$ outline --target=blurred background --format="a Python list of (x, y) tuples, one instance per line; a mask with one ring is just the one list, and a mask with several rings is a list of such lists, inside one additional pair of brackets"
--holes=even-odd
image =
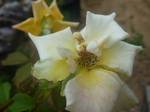
[[(140, 104), (133, 108), (130, 112), (150, 112), (150, 86), (149, 88), (150, 82), (150, 0), (57, 0), (60, 8), (65, 17), (65, 20), (77, 21), (81, 22), (81, 29), (85, 22), (85, 16), (87, 10), (97, 13), (102, 14), (109, 14), (113, 12), (117, 13), (116, 19), (121, 26), (128, 32), (130, 33), (130, 37), (136, 39), (132, 42), (138, 45), (143, 45), (144, 49), (136, 58), (136, 61), (134, 67), (133, 75), (130, 81), (131, 86), (140, 100)], [(17, 85), (18, 92), (19, 91), (26, 91), (26, 87), (22, 90), (22, 86), (20, 87), (23, 81), (28, 78), (26, 77), (21, 78), (22, 82), (18, 82), (13, 78), (18, 72), (17, 70), (26, 62), (22, 55), (27, 53), (31, 51), (30, 46), (32, 46), (26, 34), (22, 32), (12, 29), (12, 25), (19, 23), (27, 18), (32, 16), (32, 11), (31, 4), (32, 0), (0, 0), (0, 83), (4, 82), (9, 80), (9, 82), (12, 87)], [(23, 53), (21, 54), (22, 58), (18, 61), (18, 58), (14, 52), (18, 51)], [(47, 4), (51, 3), (51, 0), (46, 0)], [(33, 55), (28, 57), (31, 57), (35, 54), (31, 54)], [(19, 63), (13, 63), (17, 61)], [(0, 108), (1, 111), (1, 105)], [(14, 93), (9, 93), (12, 94)]]

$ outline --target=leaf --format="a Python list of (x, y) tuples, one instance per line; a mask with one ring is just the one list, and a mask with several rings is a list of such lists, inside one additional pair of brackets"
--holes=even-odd
[(2, 61), (2, 64), (5, 65), (16, 65), (25, 63), (30, 59), (26, 58), (28, 57), (26, 56), (20, 52), (14, 52), (10, 54), (9, 54), (6, 59)]
[(10, 96), (10, 93), (11, 87), (10, 83), (6, 82), (5, 83), (1, 83), (0, 86), (0, 104), (4, 103), (9, 100)]
[(48, 100), (51, 96), (50, 97), (51, 93), (52, 89), (53, 89), (59, 85), (57, 84), (61, 84), (57, 82), (58, 83), (53, 83), (46, 80), (39, 80), (38, 87), (36, 89), (34, 97), (36, 98), (37, 102), (38, 103), (42, 104), (44, 102)]
[(143, 46), (144, 48), (143, 35), (139, 33), (135, 33), (131, 38), (128, 38), (124, 40), (125, 42), (135, 45), (139, 46)]
[(7, 79), (8, 81), (8, 75), (7, 77), (8, 73), (7, 75), (4, 71), (0, 71), (0, 83), (2, 83), (6, 81)]
[(51, 92), (52, 98), (52, 100), (55, 106), (55, 108), (57, 111), (62, 110), (65, 108), (66, 102), (65, 98), (63, 95), (62, 97), (60, 93), (61, 91), (61, 82), (60, 84), (56, 86), (56, 87), (52, 89), (52, 94)]
[(16, 94), (13, 98), (13, 102), (14, 101), (12, 104), (12, 106), (11, 104), (8, 110), (11, 112), (20, 112), (29, 111), (33, 109), (35, 105), (35, 103), (32, 97), (26, 94), (22, 93), (20, 93)]
[(16, 74), (14, 78), (13, 79), (14, 82), (17, 87), (19, 87), (19, 85), (31, 75), (31, 71), (32, 65), (31, 63), (28, 63), (24, 65), (19, 68), (16, 72)]
[(58, 112), (56, 111), (52, 108), (51, 109), (50, 105), (44, 102), (45, 103), (38, 106), (38, 111), (36, 112)]

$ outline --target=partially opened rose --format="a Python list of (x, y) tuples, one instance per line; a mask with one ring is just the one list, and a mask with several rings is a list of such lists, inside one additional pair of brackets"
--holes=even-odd
[(64, 17), (60, 11), (57, 5), (57, 4), (56, 0), (53, 0), (50, 6), (49, 7), (45, 1), (46, 0), (37, 0), (32, 3), (33, 15), (35, 17), (31, 17), (24, 21), (18, 24), (13, 26), (15, 28), (19, 30), (21, 30), (25, 32), (30, 33), (34, 35), (40, 35), (47, 34), (61, 30), (69, 26), (72, 27), (76, 27), (80, 24), (76, 22), (72, 22), (66, 21), (65, 22)]
[(137, 102), (136, 98), (132, 92), (127, 86), (124, 82), (124, 78), (127, 78), (131, 76), (132, 72), (134, 58), (136, 54), (141, 48), (140, 46), (135, 46), (127, 43), (121, 40), (126, 38), (128, 34), (114, 21), (115, 13), (108, 15), (100, 15), (87, 12), (86, 25), (81, 32), (75, 32), (73, 35), (69, 28), (50, 34), (42, 36), (37, 36), (30, 34), (29, 35), (31, 39), (35, 45), (38, 51), (40, 59), (34, 66), (33, 71), (33, 76), (39, 79), (44, 79), (55, 82), (64, 80), (71, 74), (75, 74), (75, 77), (68, 81), (65, 87), (64, 92), (65, 97), (67, 102), (66, 109), (72, 112), (110, 112), (118, 105), (122, 105), (121, 101), (117, 105), (118, 98), (123, 95), (128, 101), (124, 102), (124, 99), (122, 104), (127, 107)]

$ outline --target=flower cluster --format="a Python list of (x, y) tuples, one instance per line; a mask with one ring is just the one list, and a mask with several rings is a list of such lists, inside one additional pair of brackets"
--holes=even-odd
[[(59, 10), (56, 6), (55, 0), (49, 8), (42, 0), (33, 3), (33, 7), (34, 17), (29, 19), (22, 23), (15, 26), (15, 28), (28, 32), (30, 37), (37, 49), (40, 59), (34, 64), (33, 71), (33, 76), (39, 79), (45, 79), (49, 81), (56, 82), (64, 80), (72, 74), (75, 74), (74, 77), (67, 82), (63, 91), (66, 98), (66, 109), (72, 112), (109, 112), (119, 110), (124, 108), (128, 108), (134, 104), (138, 102), (137, 98), (125, 83), (125, 80), (131, 76), (133, 66), (134, 58), (137, 52), (142, 49), (140, 46), (135, 46), (130, 44), (123, 41), (128, 35), (118, 24), (114, 19), (116, 15), (115, 13), (108, 15), (101, 15), (92, 13), (88, 11), (86, 17), (86, 25), (80, 32), (76, 32), (72, 33), (71, 29), (66, 26), (75, 26), (78, 24), (76, 23), (65, 22), (61, 20), (63, 17)], [(43, 31), (45, 31), (45, 27), (41, 27), (42, 21), (48, 22), (46, 30), (48, 30), (48, 34), (42, 35)]]

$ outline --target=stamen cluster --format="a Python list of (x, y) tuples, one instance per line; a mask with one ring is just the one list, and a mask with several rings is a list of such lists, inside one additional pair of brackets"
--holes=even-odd
[(77, 41), (80, 47), (79, 50), (78, 55), (79, 53), (79, 58), (77, 60), (78, 65), (79, 63), (79, 66), (90, 69), (92, 67), (97, 63), (98, 57), (94, 54), (87, 51), (86, 48), (85, 41), (81, 34), (79, 32), (75, 32), (74, 35), (74, 37)]
[(97, 62), (98, 61), (98, 57), (92, 53), (85, 51), (80, 51), (79, 54), (79, 58), (77, 60), (77, 64), (78, 62), (79, 66), (84, 67), (89, 69), (94, 66)]

